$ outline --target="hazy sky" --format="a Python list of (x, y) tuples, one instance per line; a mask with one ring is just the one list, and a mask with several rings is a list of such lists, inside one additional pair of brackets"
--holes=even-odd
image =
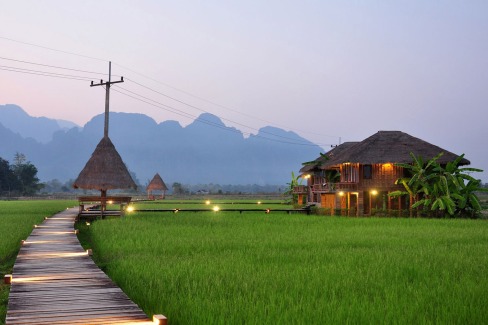
[[(100, 87), (89, 88), (89, 80), (71, 80), (2, 70), (16, 68), (59, 73), (93, 78), (95, 82), (108, 77), (84, 72), (108, 73), (108, 61), (112, 60), (112, 74), (126, 77), (126, 82), (114, 86), (111, 95), (111, 111), (144, 113), (159, 122), (170, 119), (186, 125), (204, 111), (217, 115), (229, 126), (234, 126), (246, 133), (256, 133), (261, 126), (270, 125), (293, 131), (327, 149), (338, 142), (362, 140), (380, 130), (401, 130), (458, 154), (465, 153), (473, 166), (487, 171), (476, 176), (488, 182), (488, 1), (413, 0), (397, 1), (252, 1), (53, 1), (20, 1), (0, 0), (0, 104), (15, 103), (32, 115), (70, 120), (81, 125), (104, 110), (104, 90)], [(14, 61), (10, 59), (79, 70), (66, 70)]]

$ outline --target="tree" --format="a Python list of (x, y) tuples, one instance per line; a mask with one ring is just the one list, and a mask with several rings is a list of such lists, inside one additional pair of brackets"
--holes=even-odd
[(30, 195), (34, 194), (44, 186), (39, 181), (37, 174), (38, 170), (33, 164), (26, 160), (26, 156), (20, 153), (16, 153), (14, 160), (13, 173), (16, 179), (15, 189), (19, 191), (23, 195)]
[(468, 174), (472, 172), (481, 172), (482, 170), (474, 168), (460, 168), (459, 164), (463, 158), (464, 154), (458, 157), (453, 161), (443, 166), (436, 161), (442, 156), (442, 153), (426, 162), (424, 162), (421, 156), (416, 156), (411, 152), (413, 164), (396, 164), (410, 173), (411, 177), (398, 179), (397, 183), (403, 184), (405, 191), (396, 191), (390, 194), (390, 196), (410, 195), (411, 210), (422, 206), (424, 211), (428, 211), (437, 217), (444, 216), (446, 212), (450, 215), (467, 216), (475, 216), (481, 209), (480, 203), (475, 193), (475, 191), (487, 191), (481, 188), (480, 182)]
[(25, 161), (26, 163), (26, 156), (22, 153), (16, 152), (16, 154), (14, 156), (14, 165), (20, 165), (24, 164)]
[(302, 185), (302, 180), (300, 177), (300, 175), (296, 176), (295, 175), (293, 171), (292, 170), (291, 176), (291, 180), (287, 185), (287, 190), (282, 194), (286, 196), (291, 196), (291, 203), (293, 204), (297, 204), (298, 202), (298, 195), (294, 193), (294, 187)]
[(179, 195), (187, 193), (187, 189), (180, 183), (176, 182), (174, 182), (172, 186), (173, 192), (173, 194)]
[(9, 192), (14, 189), (13, 186), (15, 183), (15, 177), (8, 161), (3, 159), (4, 158), (0, 158), (0, 192)]

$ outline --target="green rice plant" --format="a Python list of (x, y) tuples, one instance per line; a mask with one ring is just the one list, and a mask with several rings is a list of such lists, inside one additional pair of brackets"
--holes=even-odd
[(488, 319), (486, 304), (488, 300), (488, 222), (481, 220), (453, 220), (366, 218), (345, 218), (301, 215), (249, 213), (245, 214), (212, 212), (179, 214), (132, 214), (122, 218), (94, 222), (90, 227), (83, 227), (82, 232), (94, 250), (94, 258), (113, 280), (149, 315), (157, 313), (165, 314), (172, 324), (258, 324), (417, 323), (481, 324)]
[(147, 201), (137, 201), (130, 204), (134, 209), (149, 210), (166, 209), (170, 210), (181, 209), (204, 209), (211, 210), (216, 206), (222, 209), (272, 209), (276, 210), (293, 209), (291, 205), (286, 204), (282, 201), (272, 200), (227, 200), (204, 199), (200, 200), (169, 200)]
[(2, 281), (0, 285), (0, 324), (3, 324), (6, 314), (6, 308), (8, 301), (9, 286), (3, 284), (3, 278), (5, 274), (11, 273), (18, 252), (20, 248), (20, 241), (27, 238), (33, 230), (33, 225), (41, 223), (44, 219), (44, 217), (48, 217), (68, 207), (76, 205), (75, 201), (61, 201), (37, 200), (35, 201), (0, 201), (0, 274)]

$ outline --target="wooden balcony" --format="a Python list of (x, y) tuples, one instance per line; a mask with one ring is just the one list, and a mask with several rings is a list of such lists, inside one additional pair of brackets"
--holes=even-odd
[(345, 183), (335, 183), (335, 191), (358, 191), (358, 183), (352, 183), (349, 182)]
[(293, 189), (293, 194), (304, 194), (308, 193), (308, 186), (304, 185), (298, 185), (300, 186), (295, 186)]
[(315, 184), (312, 186), (312, 190), (313, 192), (326, 193), (333, 192), (334, 186), (334, 184), (330, 184), (324, 183), (326, 184)]
[(354, 191), (358, 191), (358, 183), (326, 183), (324, 184), (314, 184), (310, 187), (308, 186), (302, 185), (294, 187), (293, 192), (295, 194), (305, 194), (310, 191), (313, 193), (334, 193), (340, 191), (344, 191), (348, 192)]

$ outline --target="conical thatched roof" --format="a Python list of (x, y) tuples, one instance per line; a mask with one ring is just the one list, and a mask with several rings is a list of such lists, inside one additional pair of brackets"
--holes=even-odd
[(324, 156), (321, 156), (309, 164), (307, 164), (300, 169), (300, 173), (305, 173), (318, 169), (328, 161), (329, 161), (351, 147), (357, 144), (359, 142), (345, 142), (341, 144), (328, 151)]
[(128, 170), (114, 146), (109, 137), (104, 137), (99, 143), (95, 150), (76, 180), (73, 185), (74, 188), (91, 189), (105, 191), (111, 189), (127, 189), (131, 188), (136, 189), (137, 187), (129, 173)]
[(148, 192), (150, 190), (159, 190), (164, 191), (168, 190), (167, 186), (166, 185), (159, 174), (160, 173), (156, 173), (155, 175), (148, 185), (147, 188)]
[[(368, 164), (385, 163), (411, 163), (412, 159), (410, 153), (420, 156), (425, 160), (430, 159), (441, 153), (444, 153), (437, 161), (442, 164), (445, 164), (456, 159), (458, 155), (403, 132), (399, 131), (380, 131), (375, 134), (343, 151), (323, 164), (322, 168), (347, 162), (354, 163)], [(463, 158), (459, 165), (466, 165), (470, 164), (469, 160)]]

